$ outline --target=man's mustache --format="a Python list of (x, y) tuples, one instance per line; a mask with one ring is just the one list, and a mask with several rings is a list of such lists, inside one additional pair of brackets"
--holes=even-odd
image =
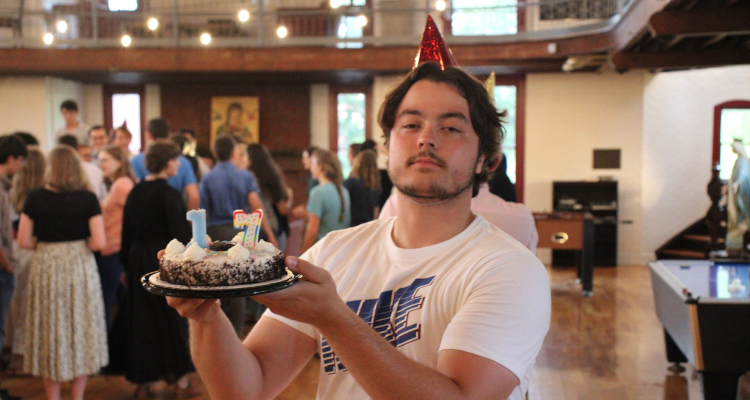
[(436, 162), (437, 166), (444, 167), (446, 164), (446, 162), (428, 150), (419, 153), (415, 156), (411, 157), (407, 160), (407, 165), (411, 165), (415, 163), (418, 159), (423, 158), (429, 158)]

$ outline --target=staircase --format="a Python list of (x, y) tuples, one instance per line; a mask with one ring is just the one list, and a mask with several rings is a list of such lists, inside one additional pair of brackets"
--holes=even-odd
[[(716, 164), (712, 170), (712, 178), (707, 187), (707, 192), (712, 203), (706, 215), (686, 228), (655, 251), (657, 259), (708, 259), (712, 251), (725, 250), (727, 212), (725, 208), (720, 205), (724, 184), (719, 178), (720, 167)], [(712, 233), (717, 242), (712, 244)]]
[[(694, 223), (674, 237), (660, 248), (656, 250), (656, 255), (657, 259), (707, 259), (710, 248), (711, 237), (710, 236), (706, 219), (702, 218)], [(718, 242), (724, 244), (724, 238), (719, 238)]]

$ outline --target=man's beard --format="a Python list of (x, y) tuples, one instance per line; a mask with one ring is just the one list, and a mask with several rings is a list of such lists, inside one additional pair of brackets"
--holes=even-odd
[[(433, 181), (427, 189), (419, 189), (415, 186), (399, 184), (398, 179), (392, 179), (394, 186), (411, 200), (419, 204), (426, 205), (436, 205), (456, 198), (472, 187), (474, 182), (473, 170), (467, 182), (460, 184), (455, 188), (450, 188), (442, 186)], [(406, 163), (407, 167), (411, 166), (418, 158), (427, 157), (433, 159), (442, 169), (446, 165), (445, 161), (441, 159), (428, 150), (420, 153), (408, 159)]]

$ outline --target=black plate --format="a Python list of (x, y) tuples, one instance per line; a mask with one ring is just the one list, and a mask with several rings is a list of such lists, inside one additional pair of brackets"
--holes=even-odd
[(300, 277), (287, 270), (287, 274), (279, 279), (260, 283), (229, 286), (187, 286), (168, 283), (160, 280), (158, 271), (151, 272), (145, 275), (140, 279), (144, 289), (153, 294), (165, 296), (185, 298), (208, 299), (213, 299), (237, 297), (244, 297), (273, 292), (290, 287), (296, 283)]

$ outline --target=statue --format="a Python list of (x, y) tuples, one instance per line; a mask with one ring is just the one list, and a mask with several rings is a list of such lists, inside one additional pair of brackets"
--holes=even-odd
[(728, 187), (728, 191), (727, 195), (728, 199), (727, 209), (728, 213), (728, 226), (726, 244), (727, 249), (741, 249), (743, 241), (743, 236), (750, 222), (750, 161), (747, 156), (743, 142), (736, 138), (731, 145), (734, 153), (737, 154), (737, 159), (733, 167)]
[(719, 238), (725, 238), (727, 231), (727, 212), (726, 207), (721, 203), (724, 196), (725, 187), (719, 176), (722, 167), (717, 163), (712, 169), (712, 178), (707, 187), (707, 192), (711, 201), (711, 205), (706, 215), (706, 221), (710, 236), (709, 252), (716, 256), (725, 253), (725, 243)]

